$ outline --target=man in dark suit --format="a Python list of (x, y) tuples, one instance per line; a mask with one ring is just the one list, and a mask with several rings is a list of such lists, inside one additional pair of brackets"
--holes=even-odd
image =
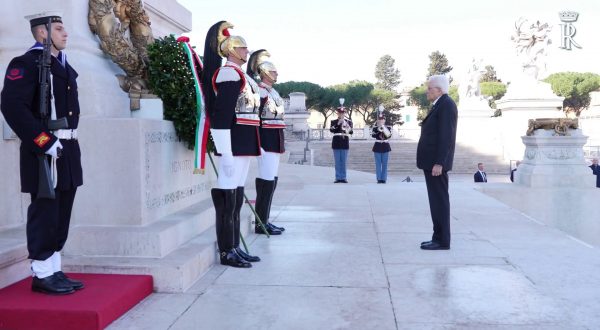
[(478, 163), (478, 170), (474, 175), (474, 182), (479, 183), (483, 183), (487, 182), (487, 175), (484, 171), (484, 167), (483, 163)]
[[(69, 294), (84, 287), (81, 282), (67, 278), (61, 269), (61, 251), (67, 239), (72, 208), (78, 186), (82, 185), (81, 155), (77, 137), (77, 129), (80, 112), (76, 79), (78, 74), (70, 65), (64, 52), (67, 42), (67, 33), (59, 13), (45, 12), (25, 17), (30, 20), (31, 31), (36, 42), (25, 54), (11, 60), (8, 66), (0, 99), (0, 107), (6, 121), (21, 140), (20, 159), (21, 192), (31, 194), (31, 203), (28, 208), (26, 230), (27, 244), (33, 277), (31, 290), (49, 294)], [(68, 125), (67, 129), (50, 130), (40, 118), (40, 70), (39, 65), (43, 51), (43, 43), (48, 36), (48, 30), (52, 41), (50, 74), (51, 94), (46, 96), (48, 113), (51, 118), (66, 118)], [(56, 170), (57, 177), (53, 182), (56, 198), (44, 198), (42, 194), (38, 195), (38, 155), (44, 155)]]
[(457, 123), (457, 108), (455, 102), (448, 96), (449, 84), (448, 78), (443, 75), (434, 75), (428, 79), (426, 95), (429, 101), (433, 101), (433, 107), (421, 124), (421, 133), (417, 150), (417, 167), (423, 170), (427, 188), (433, 227), (432, 240), (421, 243), (421, 249), (428, 250), (446, 250), (450, 248), (450, 206), (448, 188), (448, 172), (452, 169), (455, 147)]
[(521, 162), (520, 161), (516, 161), (516, 163), (515, 168), (512, 169), (510, 175), (510, 181), (513, 182), (514, 182), (515, 172), (517, 171), (518, 167), (519, 166)]
[(598, 159), (596, 158), (595, 157), (592, 161), (592, 165), (588, 166), (592, 169), (594, 175), (596, 175), (596, 187), (600, 188), (600, 165), (598, 165)]

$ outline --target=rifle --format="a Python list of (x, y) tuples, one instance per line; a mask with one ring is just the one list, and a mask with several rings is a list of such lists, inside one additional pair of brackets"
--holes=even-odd
[[(52, 48), (51, 34), (52, 20), (50, 16), (46, 25), (47, 35), (43, 45), (43, 51), (40, 60), (38, 61), (40, 90), (39, 98), (39, 112), (42, 123), (46, 128), (52, 131), (54, 130), (68, 128), (68, 123), (65, 117), (55, 120), (49, 119), (48, 108), (50, 97), (51, 61), (51, 46)], [(55, 199), (55, 193), (50, 171), (50, 167), (48, 163), (46, 154), (42, 153), (37, 155), (38, 161), (38, 187), (37, 198)], [(60, 148), (58, 152), (60, 155)]]

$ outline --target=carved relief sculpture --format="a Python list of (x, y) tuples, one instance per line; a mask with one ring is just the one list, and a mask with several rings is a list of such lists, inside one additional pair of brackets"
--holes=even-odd
[(538, 22), (530, 24), (527, 19), (521, 18), (515, 22), (515, 31), (511, 39), (514, 43), (518, 54), (524, 57), (522, 64), (523, 71), (532, 77), (536, 80), (546, 68), (546, 58), (548, 46), (551, 44), (550, 34), (552, 27), (547, 23), (543, 23)]
[(554, 136), (566, 136), (570, 135), (568, 132), (569, 129), (578, 129), (578, 119), (562, 118), (539, 118), (537, 119), (530, 119), (528, 129), (526, 133), (527, 136), (532, 136), (534, 131), (538, 129), (551, 129), (555, 131)]
[(88, 21), (91, 31), (99, 37), (101, 49), (110, 56), (112, 60), (122, 68), (126, 75), (117, 75), (120, 87), (129, 94), (131, 101), (131, 110), (139, 110), (139, 100), (142, 94), (148, 93), (146, 81), (146, 70), (148, 59), (146, 47), (154, 41), (150, 24), (150, 20), (144, 9), (142, 0), (89, 0), (89, 8)]

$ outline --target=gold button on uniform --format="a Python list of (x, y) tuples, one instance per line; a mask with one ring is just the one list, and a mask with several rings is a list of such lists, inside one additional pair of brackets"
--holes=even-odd
[(68, 116), (72, 116), (73, 113), (71, 112), (67, 113), (70, 115)]
[(71, 88), (69, 85), (67, 89), (70, 90)]

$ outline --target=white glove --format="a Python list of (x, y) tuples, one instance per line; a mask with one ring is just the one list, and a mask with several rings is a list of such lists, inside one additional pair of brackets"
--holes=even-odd
[(222, 162), (223, 173), (222, 174), (228, 177), (232, 176), (234, 172), (234, 168), (233, 164), (234, 162), (231, 145), (231, 134), (229, 129), (210, 129), (211, 133), (217, 152), (221, 154), (220, 162)]
[(223, 153), (225, 154), (221, 154), (220, 163), (221, 161), (223, 172), (225, 173), (221, 173), (227, 177), (231, 177), (234, 173), (234, 158), (232, 154), (230, 153)]
[(54, 158), (58, 158), (58, 148), (62, 148), (63, 147), (61, 143), (60, 143), (58, 139), (45, 153), (48, 155), (52, 156)]

